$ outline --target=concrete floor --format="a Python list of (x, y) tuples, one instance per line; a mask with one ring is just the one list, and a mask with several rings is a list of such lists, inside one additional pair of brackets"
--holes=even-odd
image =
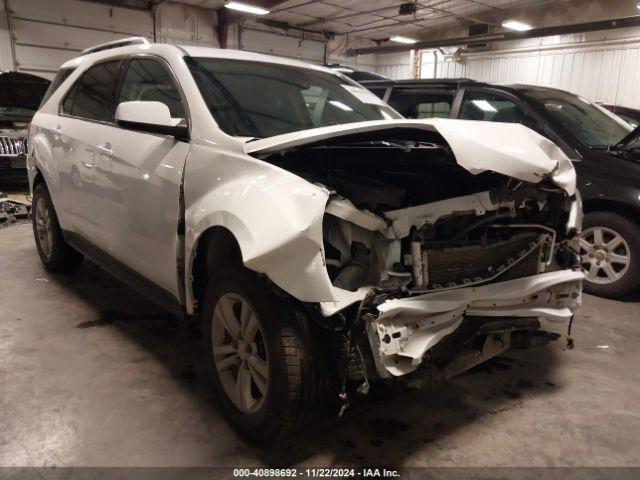
[(370, 402), (349, 412), (346, 419), (328, 421), (307, 436), (266, 451), (249, 445), (233, 433), (215, 409), (200, 366), (196, 340), (169, 316), (87, 261), (74, 277), (47, 275), (38, 260), (29, 224), (0, 228), (0, 466), (207, 466), (314, 465), (479, 466), (637, 466), (640, 459), (640, 347), (639, 305), (587, 297), (574, 326), (576, 349), (566, 352), (560, 344), (527, 351), (510, 353), (451, 382), (435, 394), (414, 390), (389, 400)]

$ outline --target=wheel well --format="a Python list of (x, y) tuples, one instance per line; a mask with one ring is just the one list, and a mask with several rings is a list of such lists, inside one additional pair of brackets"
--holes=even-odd
[(612, 212), (623, 216), (635, 222), (640, 214), (640, 210), (638, 209), (623, 203), (614, 201), (594, 199), (595, 200), (584, 201), (583, 204), (584, 214), (599, 211)]
[(37, 172), (34, 178), (33, 183), (33, 190), (38, 184), (43, 183), (46, 185), (46, 183), (44, 177), (40, 171), (41, 170), (37, 170)]
[(241, 251), (237, 241), (232, 233), (227, 229), (223, 227), (213, 227), (203, 233), (196, 247), (196, 252), (192, 268), (192, 285), (194, 298), (198, 303), (198, 305), (202, 305), (204, 294), (206, 288), (211, 274), (220, 268), (231, 265), (241, 267), (243, 263)]

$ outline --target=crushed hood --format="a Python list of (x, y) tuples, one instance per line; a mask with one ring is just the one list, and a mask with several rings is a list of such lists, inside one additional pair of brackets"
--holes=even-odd
[[(446, 119), (435, 118), (420, 120), (388, 120), (361, 122), (329, 126), (289, 133), (257, 140), (250, 140), (245, 143), (245, 153), (255, 155), (277, 153), (305, 146), (318, 145), (329, 140), (334, 141), (343, 137), (370, 132), (392, 132), (396, 130), (415, 129), (422, 132), (436, 132), (448, 143), (458, 164), (473, 174), (491, 171), (532, 183), (537, 183), (548, 176), (571, 196), (575, 191), (575, 173), (568, 158), (554, 143), (525, 126), (518, 124)], [(563, 175), (556, 175), (561, 170)]]

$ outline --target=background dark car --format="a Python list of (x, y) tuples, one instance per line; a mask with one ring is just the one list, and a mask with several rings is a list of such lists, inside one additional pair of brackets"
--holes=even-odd
[(634, 128), (640, 126), (640, 110), (616, 105), (606, 104), (601, 104), (601, 106), (614, 113), (626, 121)]
[(33, 75), (17, 72), (0, 72), (0, 181), (27, 181), (26, 166), (26, 145), (27, 127), (40, 104), (42, 99), (50, 84), (49, 80)]
[(583, 198), (585, 214), (580, 252), (587, 275), (585, 286), (587, 292), (606, 297), (626, 296), (640, 286), (640, 153), (637, 136), (630, 135), (633, 127), (603, 108), (581, 97), (561, 90), (525, 85), (498, 86), (465, 79), (450, 80), (362, 81), (360, 82), (408, 118), (422, 118), (439, 117), (501, 122), (515, 122), (524, 124), (555, 142), (574, 163), (578, 176), (578, 185)]

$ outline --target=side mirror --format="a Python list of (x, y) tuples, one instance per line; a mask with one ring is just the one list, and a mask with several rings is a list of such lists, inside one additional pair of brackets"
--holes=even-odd
[(155, 101), (128, 101), (120, 103), (117, 107), (115, 114), (115, 121), (120, 127), (131, 130), (172, 136), (179, 140), (188, 140), (188, 127), (184, 119), (178, 119), (172, 118), (168, 107), (161, 102)]

